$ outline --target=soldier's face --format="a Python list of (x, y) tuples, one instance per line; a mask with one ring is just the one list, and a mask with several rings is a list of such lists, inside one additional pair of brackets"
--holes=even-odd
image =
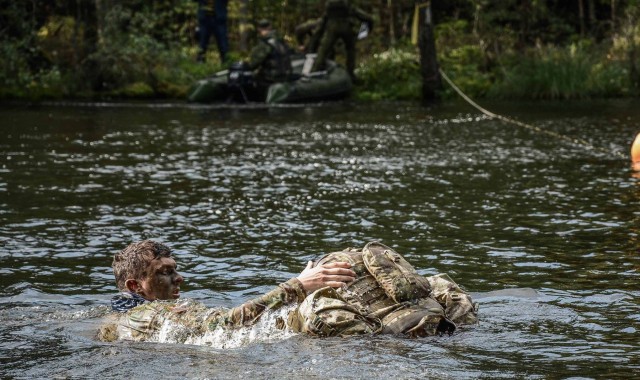
[(148, 274), (146, 278), (139, 282), (140, 289), (137, 292), (147, 300), (168, 300), (180, 298), (180, 284), (184, 281), (183, 277), (176, 271), (177, 264), (173, 258), (165, 257), (152, 260), (148, 269)]

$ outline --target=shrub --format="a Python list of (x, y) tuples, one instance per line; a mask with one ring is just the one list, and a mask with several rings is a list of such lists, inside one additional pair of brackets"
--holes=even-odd
[(420, 67), (417, 54), (413, 48), (394, 48), (382, 53), (376, 54), (360, 64), (356, 71), (357, 76), (362, 84), (355, 93), (355, 97), (362, 100), (398, 100), (419, 99), (422, 82), (420, 74)]
[(620, 90), (623, 86), (623, 76), (624, 70), (618, 65), (611, 65), (605, 62), (598, 62), (595, 57), (602, 57), (604, 54), (596, 54), (598, 49), (594, 47), (590, 41), (581, 41), (563, 48), (554, 46), (540, 47), (526, 55), (516, 65), (504, 68), (504, 74), (491, 89), (489, 96), (504, 98), (555, 99), (573, 99), (586, 97), (620, 95)]
[[(441, 68), (454, 83), (464, 91), (468, 95), (472, 97), (483, 97), (487, 93), (491, 86), (491, 75), (482, 69), (484, 65), (483, 53), (477, 45), (463, 45), (459, 47), (449, 49), (439, 55), (439, 63)], [(444, 97), (457, 96), (450, 87), (445, 84), (444, 91)]]

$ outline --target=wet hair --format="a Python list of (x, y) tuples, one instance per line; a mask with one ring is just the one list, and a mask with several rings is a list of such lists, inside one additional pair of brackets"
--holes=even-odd
[(112, 266), (117, 286), (122, 292), (127, 290), (125, 283), (127, 279), (143, 280), (148, 275), (147, 270), (152, 260), (164, 257), (172, 257), (171, 249), (165, 245), (151, 240), (145, 240), (143, 241), (135, 242), (129, 245), (118, 253), (114, 255)]

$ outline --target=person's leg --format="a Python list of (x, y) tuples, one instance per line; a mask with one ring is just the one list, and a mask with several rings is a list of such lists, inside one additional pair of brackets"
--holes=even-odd
[(228, 40), (227, 19), (216, 19), (215, 32), (214, 34), (220, 57), (222, 63), (226, 62), (226, 59), (229, 47), (228, 46)]
[(319, 25), (313, 32), (310, 37), (306, 48), (306, 52), (309, 53), (317, 53), (321, 41), (325, 33), (324, 34), (325, 28), (321, 25)]
[(211, 25), (211, 17), (207, 16), (204, 12), (198, 12), (198, 20), (200, 31), (200, 38), (199, 43), (200, 51), (199, 49), (197, 60), (204, 63), (205, 59), (212, 30)]
[(334, 29), (328, 26), (323, 35), (319, 46), (317, 55), (313, 66), (312, 71), (318, 71), (322, 70), (327, 66), (325, 61), (337, 38)]
[(342, 38), (344, 42), (345, 46), (346, 54), (346, 67), (349, 74), (354, 81), (355, 79), (355, 75), (354, 70), (355, 72), (356, 50), (356, 35), (350, 30), (343, 32)]

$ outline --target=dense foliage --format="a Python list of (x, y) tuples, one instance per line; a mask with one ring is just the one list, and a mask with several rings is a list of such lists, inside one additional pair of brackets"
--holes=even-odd
[[(46, 98), (127, 97), (182, 97), (192, 82), (222, 68), (214, 48), (209, 51), (206, 65), (195, 62), (197, 47), (194, 35), (197, 4), (191, 0), (88, 0), (16, 1), (0, 0), (0, 84), (0, 97), (34, 99)], [(640, 0), (455, 0), (435, 1), (431, 3), (440, 67), (466, 92), (475, 97), (570, 98), (612, 96), (637, 96), (640, 92), (637, 47), (640, 42)], [(420, 97), (420, 75), (417, 48), (409, 43), (415, 2), (406, 0), (367, 1), (353, 1), (376, 19), (373, 34), (358, 43), (358, 74), (361, 82), (354, 95), (361, 99), (416, 99)], [(232, 61), (244, 58), (254, 39), (253, 26), (260, 18), (269, 18), (293, 44), (293, 30), (298, 23), (321, 15), (323, 0), (229, 0), (229, 33)], [(452, 94), (451, 90), (444, 88), (445, 96)]]

